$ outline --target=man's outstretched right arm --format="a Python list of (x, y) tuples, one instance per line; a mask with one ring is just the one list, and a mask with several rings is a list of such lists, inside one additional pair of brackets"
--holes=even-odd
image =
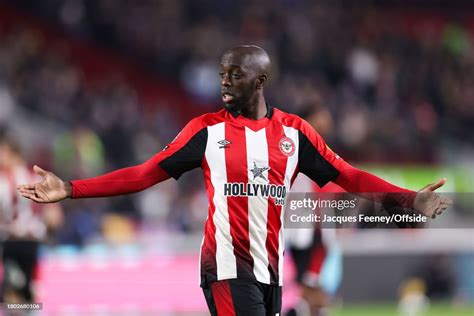
[(57, 202), (67, 198), (79, 198), (106, 197), (127, 194), (137, 192), (143, 190), (167, 179), (171, 177), (159, 166), (159, 157), (156, 155), (142, 164), (117, 170), (97, 177), (80, 180), (75, 180), (68, 182), (64, 181), (51, 172), (46, 171), (35, 165), (33, 170), (44, 179), (37, 183), (18, 186), (19, 192), (25, 197), (39, 203), (48, 203)]
[(71, 198), (107, 197), (139, 192), (156, 184), (170, 178), (170, 177), (159, 165), (159, 153), (147, 161), (142, 164), (117, 170), (94, 178), (79, 180), (75, 180), (71, 181)]
[(164, 150), (157, 154), (147, 161), (139, 165), (121, 169), (96, 177), (82, 180), (64, 181), (51, 172), (46, 171), (35, 165), (34, 169), (35, 173), (42, 177), (43, 181), (37, 183), (18, 186), (18, 191), (25, 197), (39, 203), (48, 203), (57, 202), (67, 198), (78, 198), (107, 197), (138, 192), (165, 180), (171, 177), (177, 179), (185, 172), (201, 166), (207, 141), (207, 132), (206, 123), (201, 116), (189, 122), (172, 142), (167, 145)]

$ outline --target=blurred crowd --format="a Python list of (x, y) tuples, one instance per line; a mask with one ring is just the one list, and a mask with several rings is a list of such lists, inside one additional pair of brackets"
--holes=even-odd
[[(374, 2), (264, 0), (256, 2), (228, 0), (215, 1), (159, 0), (130, 1), (126, 0), (58, 0), (1, 2), (0, 6), (35, 16), (66, 38), (79, 39), (92, 47), (103, 47), (112, 55), (121, 55), (134, 60), (143, 73), (165, 79), (191, 97), (195, 103), (156, 107), (151, 111), (145, 111), (139, 92), (116, 72), (97, 84), (91, 85), (84, 74), (85, 70), (57, 45), (52, 45), (34, 29), (21, 21), (0, 31), (0, 123), (7, 132), (8, 123), (18, 110), (53, 124), (59, 133), (28, 156), (31, 162), (42, 163), (66, 179), (91, 176), (113, 169), (141, 162), (160, 150), (179, 130), (185, 122), (174, 114), (174, 107), (202, 107), (202, 112), (210, 109), (202, 104), (214, 104), (213, 111), (220, 108), (218, 69), (220, 56), (228, 48), (242, 44), (255, 44), (263, 47), (272, 55), (273, 71), (266, 95), (271, 104), (293, 113), (303, 113), (309, 107), (325, 108), (328, 114), (326, 140), (342, 156), (352, 162), (411, 163), (446, 163), (443, 153), (447, 147), (472, 145), (471, 127), (474, 122), (474, 28), (466, 22), (473, 17), (472, 10), (443, 10), (439, 8), (399, 8)], [(94, 223), (94, 213), (79, 210), (97, 208), (99, 213), (112, 210), (136, 219), (146, 219), (145, 223), (169, 222), (168, 228), (186, 231), (200, 230), (206, 215), (206, 202), (198, 178), (192, 174), (178, 183), (167, 182), (154, 189), (134, 196), (74, 204), (77, 212), (72, 211), (66, 221), (78, 231), (64, 231), (63, 240), (79, 243), (84, 232), (75, 226), (82, 222)], [(100, 224), (86, 228), (100, 230)]]

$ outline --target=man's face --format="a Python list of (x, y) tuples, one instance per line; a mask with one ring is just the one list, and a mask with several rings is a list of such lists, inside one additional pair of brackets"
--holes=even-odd
[(251, 99), (256, 92), (256, 77), (254, 72), (246, 66), (244, 61), (240, 58), (231, 54), (226, 54), (222, 59), (220, 67), (221, 89), (221, 94), (225, 107), (230, 110), (238, 110), (244, 107), (247, 107)]

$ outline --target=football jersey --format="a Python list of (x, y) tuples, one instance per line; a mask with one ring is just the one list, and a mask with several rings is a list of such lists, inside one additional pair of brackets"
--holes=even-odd
[(184, 172), (199, 167), (203, 170), (209, 205), (200, 255), (201, 286), (219, 280), (238, 278), (251, 278), (266, 284), (282, 285), (284, 243), (283, 236), (284, 200), (296, 176), (300, 172), (306, 175), (321, 187), (338, 177), (338, 164), (344, 163), (340, 157), (330, 150), (316, 131), (305, 121), (297, 116), (269, 107), (266, 117), (258, 120), (252, 120), (225, 109), (215, 113), (206, 114), (191, 120), (172, 142), (159, 154), (162, 158), (158, 165), (177, 180)]
[(0, 223), (9, 225), (12, 234), (11, 238), (18, 239), (26, 238), (30, 239), (41, 240), (45, 238), (47, 230), (46, 225), (42, 220), (39, 211), (39, 205), (32, 202), (31, 200), (22, 198), (16, 188), (18, 184), (36, 180), (35, 174), (31, 173), (26, 166), (19, 166), (8, 172), (4, 172), (0, 171)]

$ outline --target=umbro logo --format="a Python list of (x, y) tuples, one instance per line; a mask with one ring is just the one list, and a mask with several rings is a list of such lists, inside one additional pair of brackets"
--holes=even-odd
[(220, 149), (224, 148), (228, 148), (231, 143), (231, 141), (224, 139), (223, 140), (216, 142), (220, 145), (219, 147)]

